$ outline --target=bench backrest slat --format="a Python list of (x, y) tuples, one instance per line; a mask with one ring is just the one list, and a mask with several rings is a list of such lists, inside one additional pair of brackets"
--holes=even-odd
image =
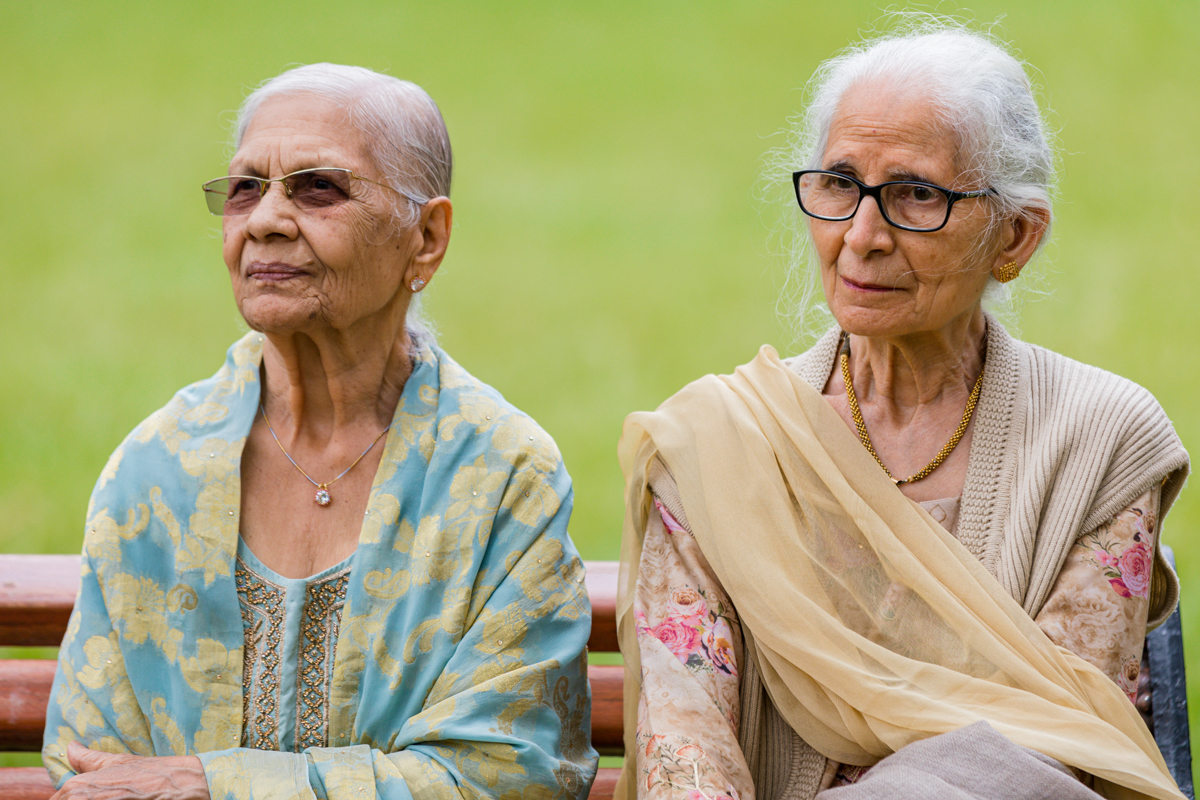
[(3, 712), (0, 716), (0, 751), (16, 751), (27, 752), (40, 750), (51, 686), (56, 665), (54, 661), (44, 660), (0, 660), (0, 708)]
[(77, 592), (79, 583), (79, 557), (67, 555), (0, 555), (0, 646), (56, 646), (61, 642)]

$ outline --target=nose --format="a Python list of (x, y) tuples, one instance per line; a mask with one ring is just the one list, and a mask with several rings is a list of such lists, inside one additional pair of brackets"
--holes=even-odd
[(890, 252), (894, 244), (892, 228), (884, 218), (877, 201), (874, 197), (864, 196), (861, 200), (855, 215), (850, 221), (850, 228), (845, 232), (844, 241), (856, 255), (865, 256), (872, 252)]
[(272, 181), (266, 185), (266, 189), (259, 202), (246, 217), (245, 230), (247, 238), (262, 240), (274, 235), (280, 235), (293, 240), (298, 234), (298, 227), (296, 221), (296, 209), (287, 192), (286, 187), (282, 181)]

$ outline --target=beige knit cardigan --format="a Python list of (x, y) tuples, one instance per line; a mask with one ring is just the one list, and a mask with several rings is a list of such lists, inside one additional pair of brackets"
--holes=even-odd
[[(1108, 521), (1156, 484), (1162, 484), (1159, 520), (1164, 519), (1184, 484), (1189, 468), (1188, 455), (1164, 410), (1147, 390), (1124, 378), (1011, 337), (994, 318), (988, 317), (985, 377), (976, 409), (967, 473), (960, 502), (957, 538), (975, 555), (1032, 618), (1038, 616), (1077, 537)], [(806, 352), (784, 362), (808, 383), (821, 392), (832, 370), (841, 332), (834, 328)], [(1150, 628), (1162, 623), (1178, 603), (1178, 578), (1160, 556), (1156, 557), (1150, 607)]]
[[(985, 377), (976, 411), (967, 473), (961, 498), (957, 536), (1032, 618), (1041, 610), (1077, 537), (1109, 520), (1157, 483), (1161, 485), (1160, 526), (1183, 485), (1189, 470), (1188, 455), (1163, 409), (1146, 389), (1116, 375), (1012, 338), (994, 318), (988, 317)], [(775, 709), (758, 676), (757, 665), (748, 657), (742, 667), (739, 741), (754, 781), (758, 800), (810, 800), (835, 766), (804, 742)], [(808, 383), (821, 392), (831, 374), (841, 334), (835, 327), (806, 352), (784, 362)], [(1157, 551), (1151, 589), (1149, 628), (1161, 624), (1176, 606), (1179, 590), (1178, 577)], [(669, 474), (661, 474), (652, 487), (657, 495), (678, 498)]]

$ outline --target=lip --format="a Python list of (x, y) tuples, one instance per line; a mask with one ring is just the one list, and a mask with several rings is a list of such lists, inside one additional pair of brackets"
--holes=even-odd
[(303, 268), (280, 262), (272, 262), (268, 263), (255, 261), (250, 264), (246, 272), (248, 278), (265, 282), (279, 282), (288, 280), (308, 274)]
[(852, 290), (867, 293), (883, 293), (896, 291), (896, 287), (887, 286), (876, 284), (858, 282), (850, 279), (843, 275), (839, 275), (840, 280), (848, 287)]

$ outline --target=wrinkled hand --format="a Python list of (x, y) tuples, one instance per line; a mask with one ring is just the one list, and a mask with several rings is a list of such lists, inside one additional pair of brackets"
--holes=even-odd
[(78, 774), (66, 782), (50, 800), (211, 800), (205, 775), (200, 760), (193, 756), (165, 757), (146, 757), (127, 754), (112, 754), (87, 748), (75, 741), (68, 745), (67, 755), (70, 765)]

